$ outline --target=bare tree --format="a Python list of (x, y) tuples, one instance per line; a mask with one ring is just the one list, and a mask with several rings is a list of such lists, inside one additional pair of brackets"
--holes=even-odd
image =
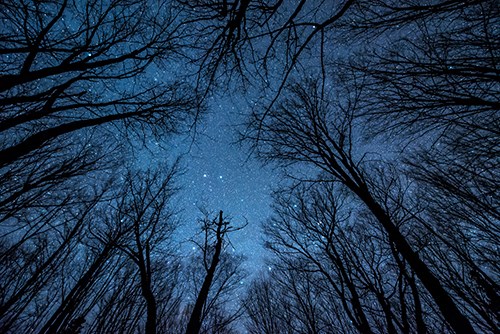
[(60, 136), (83, 129), (121, 120), (127, 124), (141, 123), (162, 130), (173, 131), (186, 114), (181, 111), (194, 106), (186, 98), (182, 85), (159, 84), (142, 76), (153, 62), (159, 64), (174, 52), (177, 37), (175, 23), (164, 3), (149, 7), (142, 1), (90, 1), (79, 4), (67, 0), (59, 3), (38, 3), (32, 6), (28, 3), (9, 2), (2, 4), (7, 24), (3, 30), (3, 56), (10, 61), (5, 62), (1, 88), (3, 109), (2, 124), (3, 141), (1, 166), (8, 165), (49, 144)]
[(5, 267), (0, 276), (2, 289), (1, 318), (3, 330), (40, 330), (45, 325), (43, 331), (51, 332), (80, 327), (84, 316), (93, 310), (90, 306), (110, 283), (102, 273), (108, 268), (112, 278), (110, 263), (118, 263), (109, 258), (109, 247), (114, 249), (115, 235), (100, 239), (99, 234), (89, 229), (89, 225), (104, 227), (104, 222), (95, 214), (117, 193), (105, 191), (122, 162), (117, 148), (127, 149), (122, 140), (172, 134), (190, 119), (198, 104), (186, 85), (157, 75), (154, 81), (150, 75), (155, 71), (167, 72), (178, 49), (179, 26), (172, 8), (167, 8), (167, 0), (150, 5), (142, 1), (28, 1), (5, 1), (0, 4), (0, 15), (3, 23), (0, 35), (0, 106), (0, 214), (2, 249), (1, 260)]
[(107, 286), (103, 281), (99, 279), (105, 270), (109, 270), (113, 267), (109, 265), (109, 259), (114, 248), (112, 242), (108, 242), (93, 258), (88, 257), (90, 264), (74, 284), (69, 288), (69, 292), (63, 296), (61, 303), (46, 322), (39, 332), (42, 333), (58, 333), (65, 330), (69, 330), (75, 326), (81, 327), (85, 321), (85, 315), (75, 316), (76, 312), (80, 310), (82, 304), (88, 302), (91, 289), (95, 286), (100, 283), (96, 288), (102, 292)]
[(190, 333), (211, 332), (216, 333), (223, 332), (230, 329), (230, 324), (241, 316), (240, 310), (232, 311), (227, 310), (228, 299), (234, 296), (235, 290), (238, 286), (243, 274), (240, 267), (241, 262), (241, 258), (230, 255), (225, 252), (230, 244), (228, 233), (240, 230), (243, 227), (236, 227), (232, 225), (224, 219), (222, 210), (220, 211), (216, 219), (211, 220), (207, 215), (202, 222), (203, 237), (203, 241), (200, 242), (193, 240), (202, 253), (201, 259), (203, 271), (196, 270), (194, 266), (191, 270), (194, 273), (200, 272), (201, 276), (199, 277), (201, 286), (196, 288), (197, 292), (186, 329), (186, 333)]
[(383, 49), (376, 49), (367, 57), (353, 62), (353, 67), (363, 79), (365, 92), (360, 98), (359, 109), (371, 138), (396, 138), (405, 144), (404, 161), (408, 177), (416, 182), (414, 205), (421, 208), (413, 211), (418, 224), (425, 229), (430, 241), (422, 254), (447, 288), (466, 305), (465, 312), (482, 331), (495, 331), (499, 320), (497, 307), (493, 306), (500, 297), (500, 288), (497, 283), (500, 272), (495, 249), (499, 234), (498, 225), (498, 175), (499, 120), (498, 47), (500, 42), (495, 31), (499, 21), (498, 6), (492, 1), (438, 1), (428, 6), (411, 6), (399, 5), (392, 7), (385, 1), (379, 3), (377, 10), (366, 10), (358, 22), (364, 22), (364, 27), (358, 27), (362, 32), (369, 27), (380, 32), (390, 30), (411, 31), (411, 37), (398, 34), (389, 38), (394, 44)]
[(261, 275), (254, 279), (247, 291), (247, 295), (243, 302), (247, 318), (245, 325), (247, 331), (252, 334), (262, 333), (265, 334), (291, 333), (290, 323), (286, 321), (286, 311), (288, 308), (280, 293), (278, 286), (273, 280), (274, 278), (267, 276)]
[[(343, 332), (378, 333), (395, 333), (434, 332), (432, 323), (444, 323), (441, 318), (433, 314), (432, 306), (422, 301), (424, 292), (413, 283), (412, 273), (407, 270), (407, 265), (377, 226), (370, 214), (360, 209), (346, 193), (333, 183), (320, 182), (306, 186), (296, 186), (287, 191), (280, 192), (276, 199), (274, 216), (265, 226), (268, 247), (276, 254), (277, 259), (273, 261), (272, 282), (275, 289), (280, 289), (280, 302), (293, 311), (288, 322), (296, 321), (292, 327), (298, 332), (329, 332), (341, 327)], [(289, 303), (282, 299), (291, 294)]]
[[(39, 203), (53, 200), (57, 203), (55, 195), (67, 190), (63, 185), (66, 180), (108, 167), (110, 161), (117, 158), (104, 159), (112, 150), (114, 138), (106, 132), (114, 128), (128, 136), (167, 133), (173, 133), (193, 109), (196, 99), (189, 98), (185, 85), (151, 80), (148, 72), (165, 65), (176, 48), (176, 29), (173, 14), (164, 8), (165, 3), (150, 7), (141, 1), (110, 1), (93, 0), (80, 3), (72, 1), (40, 2), (22, 1), (2, 1), (1, 8), (3, 27), (0, 38), (1, 44), (2, 70), (0, 96), (2, 111), (0, 118), (0, 159), (2, 187), (1, 210), (4, 219), (11, 217), (18, 211)], [(111, 142), (103, 153), (100, 148), (104, 140)]]
[[(76, 254), (84, 242), (93, 218), (93, 213), (107, 193), (107, 188), (97, 191), (94, 197), (67, 205), (53, 208), (49, 207), (45, 210), (44, 215), (29, 217), (19, 220), (28, 222), (26, 229), (13, 228), (9, 230), (10, 226), (4, 226), (4, 230), (9, 232), (2, 236), (7, 240), (2, 251), (2, 258), (5, 268), (2, 272), (2, 281), (5, 282), (1, 307), (0, 318), (2, 322), (2, 330), (7, 331), (19, 321), (33, 307), (33, 303), (40, 302), (46, 289), (58, 289), (58, 284), (63, 284), (61, 273), (66, 266), (73, 264), (75, 268), (79, 266), (71, 255)], [(85, 286), (91, 285), (94, 281), (88, 276), (88, 282), (84, 282)], [(30, 325), (30, 322), (25, 319), (23, 325)], [(59, 296), (56, 292), (52, 296)], [(45, 308), (45, 312), (51, 308)], [(98, 262), (102, 264), (103, 259)], [(40, 318), (38, 324), (42, 323)], [(99, 265), (94, 270), (98, 270)]]
[(177, 0), (180, 4), (190, 9), (183, 20), (192, 27), (193, 51), (190, 55), (192, 60), (199, 68), (199, 76), (198, 85), (205, 84), (210, 87), (218, 82), (226, 82), (239, 78), (246, 84), (277, 88), (278, 94), (271, 94), (274, 102), (285, 86), (289, 78), (302, 63), (308, 63), (309, 56), (318, 61), (323, 55), (327, 32), (341, 20), (357, 1), (351, 0), (341, 1), (335, 4), (305, 0), (289, 1), (238, 0), (234, 1), (189, 1)]
[(352, 122), (353, 109), (356, 101), (353, 96), (346, 108), (341, 104), (334, 109), (328, 97), (316, 82), (307, 82), (294, 85), (290, 88), (290, 96), (277, 107), (267, 111), (264, 118), (257, 113), (249, 125), (253, 132), (247, 133), (247, 138), (254, 143), (257, 154), (264, 160), (279, 162), (284, 165), (301, 164), (315, 168), (324, 173), (324, 177), (337, 181), (371, 212), (387, 235), (390, 243), (394, 243), (397, 249), (431, 296), (448, 323), (458, 333), (472, 333), (474, 330), (469, 320), (461, 310), (435, 274), (412, 247), (392, 216), (376, 196), (367, 173), (360, 166), (361, 161), (357, 160), (353, 153)]
[[(157, 281), (162, 281), (161, 273), (155, 268), (160, 260), (160, 254), (170, 248), (170, 238), (176, 226), (172, 216), (175, 212), (168, 206), (176, 190), (174, 178), (179, 169), (175, 165), (163, 174), (157, 173), (130, 173), (126, 176), (122, 196), (118, 201), (118, 207), (110, 226), (119, 231), (119, 236), (113, 246), (125, 253), (130, 260), (137, 266), (141, 293), (146, 305), (145, 333), (153, 334), (157, 332), (158, 304), (163, 303), (167, 304), (169, 300), (157, 301), (156, 290), (160, 287), (154, 286)], [(168, 276), (168, 268), (164, 276)], [(170, 290), (166, 285), (162, 287)], [(166, 256), (163, 260), (169, 259)]]

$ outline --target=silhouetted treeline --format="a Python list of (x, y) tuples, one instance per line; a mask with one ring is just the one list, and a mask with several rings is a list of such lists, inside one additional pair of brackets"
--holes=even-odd
[[(255, 108), (243, 138), (263, 161), (283, 167), (291, 177), (289, 183), (276, 191), (273, 217), (264, 226), (268, 247), (276, 256), (271, 274), (254, 282), (245, 305), (250, 317), (248, 323), (252, 333), (444, 333), (498, 333), (499, 314), (499, 186), (499, 98), (498, 45), (499, 6), (493, 1), (433, 1), (429, 3), (388, 1), (345, 1), (343, 6), (351, 6), (340, 19), (335, 17), (344, 9), (339, 6), (326, 25), (319, 19), (329, 15), (317, 8), (317, 20), (306, 15), (314, 30), (302, 30), (297, 20), (287, 22), (282, 31), (295, 29), (304, 33), (304, 43), (286, 48), (292, 62), (277, 95), (260, 108)], [(335, 47), (332, 40), (353, 42), (351, 51), (336, 57), (326, 53)], [(294, 13), (296, 17), (315, 6), (306, 1)], [(322, 65), (314, 71), (306, 66), (315, 60)], [(308, 58), (299, 62), (298, 53), (307, 53)]]
[[(133, 147), (138, 141), (147, 143), (181, 131), (191, 125), (203, 108), (192, 86), (167, 73), (176, 61), (182, 32), (176, 14), (167, 2), (90, 0), (86, 1), (15, 1), (1, 2), (0, 103), (0, 248), (0, 332), (5, 333), (179, 333), (185, 331), (189, 314), (193, 308), (189, 300), (195, 298), (205, 269), (201, 256), (190, 259), (178, 252), (179, 242), (172, 237), (180, 222), (177, 213), (182, 210), (173, 206), (172, 200), (178, 189), (174, 179), (179, 169), (178, 162), (170, 166), (163, 164), (155, 170), (139, 171), (129, 157), (134, 155)], [(199, 315), (204, 331), (229, 327), (235, 317), (226, 308), (223, 292), (239, 281), (238, 259), (225, 253), (227, 243), (223, 240), (229, 226), (225, 225), (223, 236), (217, 233), (218, 263), (211, 269), (210, 291), (203, 291), (204, 297)], [(205, 229), (203, 256), (211, 254), (213, 231)], [(166, 151), (164, 161), (174, 159)], [(219, 321), (219, 314), (225, 314), (225, 322)], [(184, 237), (197, 242), (197, 236)]]
[[(500, 45), (500, 8), (495, 0), (376, 1), (348, 0), (334, 2), (304, 1), (57, 0), (53, 1), (6, 0), (0, 4), (0, 333), (237, 333), (244, 329), (251, 333), (500, 333), (499, 249)], [(140, 171), (131, 161), (137, 147), (197, 127), (208, 96), (216, 99), (225, 94), (244, 94), (252, 105), (240, 141), (257, 158), (280, 169), (284, 176), (274, 194), (273, 216), (263, 224), (266, 247), (271, 251), (269, 272), (256, 274), (241, 303), (236, 299), (243, 258), (229, 254), (228, 233), (236, 230), (221, 213), (204, 215), (199, 235), (182, 237), (195, 245), (193, 255), (179, 254), (175, 232), (181, 222), (173, 200), (182, 184), (175, 183), (180, 162)], [(176, 159), (165, 149), (165, 161)]]

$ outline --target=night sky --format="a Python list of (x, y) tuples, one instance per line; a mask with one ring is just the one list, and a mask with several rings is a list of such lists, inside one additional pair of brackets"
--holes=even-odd
[[(138, 152), (137, 165), (141, 168), (161, 166), (164, 161), (171, 162), (180, 156), (183, 173), (178, 179), (178, 184), (181, 188), (177, 198), (181, 212), (179, 217), (181, 224), (175, 241), (183, 243), (179, 251), (182, 256), (192, 251), (197, 251), (189, 241), (195, 234), (200, 232), (200, 225), (195, 222), (204, 216), (200, 209), (211, 213), (214, 219), (219, 209), (236, 226), (247, 225), (244, 229), (230, 234), (231, 250), (238, 254), (242, 254), (246, 257), (243, 267), (249, 275), (249, 279), (260, 270), (271, 270), (265, 260), (272, 255), (263, 248), (264, 238), (261, 232), (261, 224), (271, 216), (272, 191), (285, 181), (283, 171), (272, 165), (265, 165), (254, 156), (246, 145), (239, 143), (239, 133), (245, 131), (244, 123), (248, 121), (253, 107), (264, 108), (275, 97), (283, 78), (284, 54), (267, 59), (268, 72), (265, 79), (252, 74), (242, 73), (245, 78), (241, 81), (240, 73), (226, 73), (224, 66), (216, 71), (220, 82), (214, 82), (210, 88), (210, 95), (204, 101), (207, 109), (196, 122), (195, 126), (188, 124), (188, 129), (180, 135), (168, 136), (164, 139), (152, 138), (146, 143), (146, 148), (137, 145)], [(153, 66), (147, 70), (151, 80), (158, 81), (181, 80), (195, 85), (199, 79), (203, 84), (207, 78), (200, 78), (196, 72), (200, 70), (198, 62), (186, 63), (187, 59), (197, 58), (191, 53), (196, 51), (187, 49), (185, 59), (170, 59), (159, 67)], [(329, 40), (324, 45), (324, 61), (347, 57), (353, 50), (356, 44), (349, 41)], [(313, 52), (301, 55), (301, 67), (298, 78), (306, 67), (309, 78), (321, 75), (321, 64), (318, 54)], [(253, 71), (262, 71), (261, 64), (249, 64)], [(293, 83), (298, 73), (292, 71), (288, 81)], [(373, 144), (369, 150), (379, 151), (379, 144)], [(266, 46), (265, 41), (257, 41), (255, 45)], [(388, 152), (388, 146), (384, 145), (383, 151)], [(320, 16), (326, 13), (315, 13)]]
[[(86, 333), (128, 331), (197, 333), (203, 326), (218, 333), (227, 326), (257, 334), (269, 321), (271, 332), (449, 333), (467, 334), (494, 331), (498, 322), (498, 199), (499, 95), (498, 6), (492, 1), (338, 1), (171, 1), (75, 0), (65, 1), (5, 0), (0, 3), (0, 153), (0, 333), (80, 333), (83, 325)], [(218, 219), (220, 210), (229, 226)]]
[(137, 163), (141, 168), (157, 166), (180, 157), (182, 174), (178, 176), (177, 183), (181, 189), (175, 201), (179, 205), (181, 225), (177, 232), (176, 242), (181, 242), (180, 253), (190, 253), (195, 246), (187, 240), (201, 231), (197, 221), (203, 217), (202, 210), (212, 213), (214, 217), (220, 209), (234, 226), (247, 225), (243, 229), (228, 235), (232, 246), (227, 249), (245, 256), (244, 268), (250, 276), (260, 270), (270, 269), (265, 262), (266, 252), (263, 246), (263, 237), (261, 233), (261, 225), (271, 214), (271, 192), (277, 186), (280, 172), (271, 166), (265, 165), (250, 155), (248, 148), (238, 143), (238, 133), (247, 117), (247, 102), (226, 96), (218, 96), (209, 98), (208, 109), (197, 125), (196, 131), (167, 138), (162, 142), (155, 141), (147, 143), (148, 150), (143, 148), (137, 159)]
[(248, 156), (248, 151), (236, 144), (237, 136), (236, 129), (241, 120), (238, 109), (243, 106), (233, 104), (229, 98), (221, 101), (215, 101), (211, 111), (207, 116), (193, 145), (179, 145), (178, 149), (186, 151), (183, 162), (186, 167), (186, 172), (179, 181), (183, 189), (179, 195), (185, 200), (184, 213), (188, 230), (192, 222), (202, 215), (199, 208), (203, 208), (211, 212), (222, 210), (232, 223), (237, 227), (248, 223), (244, 229), (228, 236), (237, 252), (242, 253), (248, 258), (246, 264), (252, 269), (257, 269), (263, 266), (262, 257), (264, 253), (260, 231), (260, 223), (269, 217), (271, 200), (270, 193), (277, 179), (277, 173)]

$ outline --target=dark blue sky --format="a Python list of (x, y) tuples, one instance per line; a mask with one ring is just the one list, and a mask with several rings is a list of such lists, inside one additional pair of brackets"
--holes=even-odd
[[(271, 201), (270, 192), (276, 184), (278, 174), (269, 167), (265, 167), (254, 159), (248, 157), (248, 151), (234, 143), (237, 138), (237, 127), (245, 116), (239, 114), (245, 106), (243, 102), (237, 102), (222, 98), (218, 100), (214, 99), (209, 113), (201, 124), (194, 144), (184, 157), (184, 164), (187, 169), (180, 183), (184, 189), (180, 195), (185, 201), (185, 214), (188, 224), (201, 216), (200, 207), (216, 212), (222, 209), (236, 226), (249, 223), (244, 229), (233, 234), (230, 238), (237, 252), (241, 252), (248, 257), (248, 265), (253, 269), (263, 266), (262, 259), (263, 252), (260, 225), (269, 215)], [(188, 150), (187, 146), (181, 149)]]
[[(270, 166), (264, 166), (254, 158), (249, 156), (249, 151), (237, 143), (239, 125), (248, 117), (247, 102), (238, 99), (220, 96), (208, 99), (209, 108), (197, 125), (196, 133), (193, 140), (193, 133), (166, 139), (162, 142), (151, 141), (147, 143), (152, 151), (137, 155), (138, 164), (144, 167), (161, 165), (165, 161), (171, 161), (180, 156), (183, 174), (178, 177), (178, 183), (181, 188), (176, 203), (181, 212), (180, 217), (182, 224), (178, 231), (177, 241), (181, 242), (191, 238), (201, 230), (196, 221), (203, 217), (202, 209), (213, 213), (214, 217), (219, 210), (223, 210), (225, 215), (236, 226), (247, 224), (245, 228), (228, 235), (236, 253), (243, 254), (247, 259), (244, 266), (251, 274), (261, 269), (268, 270), (264, 260), (265, 253), (260, 225), (271, 215), (271, 192), (279, 180), (279, 172)], [(188, 242), (182, 244), (180, 252), (189, 252), (194, 245)], [(154, 149), (157, 142), (163, 149)]]

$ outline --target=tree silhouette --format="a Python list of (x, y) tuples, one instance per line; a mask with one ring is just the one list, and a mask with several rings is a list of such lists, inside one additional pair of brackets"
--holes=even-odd
[[(240, 312), (237, 311), (226, 319), (221, 308), (217, 303), (227, 294), (236, 287), (241, 279), (241, 273), (238, 267), (241, 259), (231, 258), (222, 253), (229, 243), (227, 234), (241, 229), (243, 227), (234, 227), (228, 222), (224, 220), (223, 213), (221, 210), (216, 219), (210, 220), (207, 216), (203, 221), (203, 242), (199, 243), (194, 241), (202, 252), (203, 272), (203, 278), (187, 323), (186, 333), (199, 333), (202, 328), (203, 322), (211, 313), (216, 312), (215, 316), (216, 320), (212, 329), (215, 332), (224, 331), (229, 324), (234, 321), (240, 316)], [(213, 296), (209, 296), (211, 292), (215, 292)]]
[[(491, 301), (498, 300), (500, 288), (495, 282), (499, 269), (492, 258), (498, 233), (497, 222), (500, 216), (495, 208), (498, 201), (495, 182), (499, 175), (497, 164), (492, 163), (498, 152), (498, 77), (497, 64), (499, 56), (497, 50), (498, 40), (494, 31), (498, 21), (498, 7), (491, 1), (474, 1), (463, 3), (456, 1), (442, 1), (430, 6), (383, 8), (377, 13), (365, 10), (365, 28), (359, 27), (362, 31), (369, 26), (378, 31), (389, 28), (390, 21), (399, 22), (400, 28), (413, 31), (413, 38), (401, 37), (397, 39), (397, 44), (386, 49), (374, 51), (370, 56), (352, 63), (358, 77), (363, 76), (365, 94), (360, 97), (360, 113), (368, 121), (370, 138), (387, 138), (397, 133), (400, 140), (412, 146), (412, 153), (405, 153), (406, 174), (415, 182), (419, 209), (413, 211), (414, 217), (430, 239), (422, 254), (447, 288), (467, 307), (463, 310), (482, 331), (494, 331), (498, 317)], [(443, 19), (453, 24), (442, 25)], [(476, 283), (476, 274), (482, 283)]]
[(265, 118), (256, 114), (250, 126), (253, 131), (248, 133), (247, 138), (254, 142), (257, 154), (264, 160), (276, 161), (284, 165), (302, 163), (319, 169), (326, 178), (340, 183), (371, 212), (387, 235), (390, 243), (394, 243), (398, 251), (430, 294), (448, 323), (458, 333), (472, 333), (474, 329), (467, 318), (458, 307), (450, 294), (429, 267), (412, 247), (391, 214), (377, 198), (368, 175), (360, 166), (361, 161), (357, 161), (353, 154), (352, 127), (352, 119), (354, 102), (350, 103), (346, 109), (341, 105), (335, 110), (316, 82), (305, 82), (300, 85), (296, 84), (290, 87), (290, 95), (278, 106), (266, 112)]
[(160, 8), (149, 8), (140, 1), (114, 1), (110, 2), (92, 1), (77, 3), (70, 1), (52, 2), (8, 1), (2, 3), (3, 22), (1, 54), (3, 58), (0, 94), (2, 113), (0, 120), (0, 159), (2, 186), (2, 207), (10, 217), (16, 208), (23, 209), (47, 191), (57, 192), (56, 185), (68, 179), (103, 167), (95, 164), (104, 159), (111, 150), (101, 153), (102, 146), (96, 137), (112, 141), (112, 137), (105, 134), (112, 124), (130, 137), (141, 132), (150, 134), (172, 133), (194, 108), (195, 101), (183, 84), (158, 83), (148, 78), (145, 73), (165, 61), (175, 50), (176, 30), (171, 16)]
[[(128, 174), (116, 215), (116, 221), (112, 222), (114, 228), (120, 230), (119, 237), (114, 244), (116, 248), (125, 253), (133, 262), (138, 267), (141, 293), (146, 303), (146, 314), (145, 333), (154, 334), (157, 330), (158, 302), (155, 292), (154, 280), (155, 268), (154, 251), (160, 247), (168, 247), (167, 242), (175, 228), (168, 205), (176, 189), (173, 181), (178, 169), (175, 165), (162, 176), (159, 172), (146, 174)], [(163, 299), (163, 303), (168, 301)]]
[(198, 103), (186, 84), (161, 79), (154, 81), (150, 74), (160, 68), (166, 69), (178, 47), (178, 26), (173, 12), (165, 9), (166, 1), (151, 7), (141, 1), (106, 1), (94, 0), (79, 2), (62, 0), (53, 2), (25, 1), (3, 1), (0, 8), (3, 25), (0, 34), (0, 106), (0, 185), (1, 261), (6, 270), (1, 271), (2, 293), (0, 319), (2, 331), (32, 331), (53, 332), (67, 330), (83, 313), (86, 328), (94, 323), (85, 315), (93, 312), (90, 305), (104, 295), (119, 264), (114, 253), (116, 240), (111, 235), (102, 237), (94, 228), (107, 226), (96, 213), (110, 210), (123, 163), (123, 157), (117, 148), (127, 149), (126, 140), (172, 134), (191, 119)]
[[(319, 41), (324, 41), (324, 33), (340, 22), (356, 1), (346, 0), (335, 4), (319, 3), (312, 1), (261, 1), (237, 0), (232, 2), (222, 1), (177, 1), (187, 8), (186, 21), (192, 26), (193, 50), (192, 61), (198, 65), (199, 71), (198, 85), (207, 84), (210, 88), (221, 82), (225, 83), (238, 78), (244, 83), (255, 83), (251, 78), (258, 78), (258, 85), (271, 86), (278, 86), (278, 95), (281, 93), (288, 79), (300, 63), (303, 56)], [(277, 59), (285, 61), (278, 66), (284, 66), (283, 71), (273, 71)], [(279, 75), (279, 82), (268, 83), (268, 76)]]
[[(160, 1), (124, 0), (49, 1), (7, 0), (0, 3), (0, 317), (0, 333), (232, 333), (240, 323), (251, 333), (498, 333), (500, 295), (498, 254), (499, 226), (499, 111), (500, 8), (495, 0), (436, 0), (431, 2), (382, 0), (345, 0), (340, 2), (239, 0)], [(180, 241), (172, 237), (179, 218), (170, 203), (178, 188), (174, 183), (178, 165), (142, 171), (132, 167), (136, 144), (163, 140), (199, 121), (205, 98), (242, 97), (252, 104), (245, 128), (241, 129), (241, 140), (258, 159), (281, 168), (284, 174), (275, 191), (272, 217), (263, 224), (267, 250), (272, 252), (269, 271), (256, 275), (240, 305), (237, 299), (243, 284), (242, 257), (232, 255), (228, 233), (238, 230), (219, 213), (214, 220), (206, 214), (200, 235), (180, 235), (181, 239), (194, 241), (194, 253), (187, 255), (177, 252)], [(168, 159), (173, 152), (162, 150)]]

